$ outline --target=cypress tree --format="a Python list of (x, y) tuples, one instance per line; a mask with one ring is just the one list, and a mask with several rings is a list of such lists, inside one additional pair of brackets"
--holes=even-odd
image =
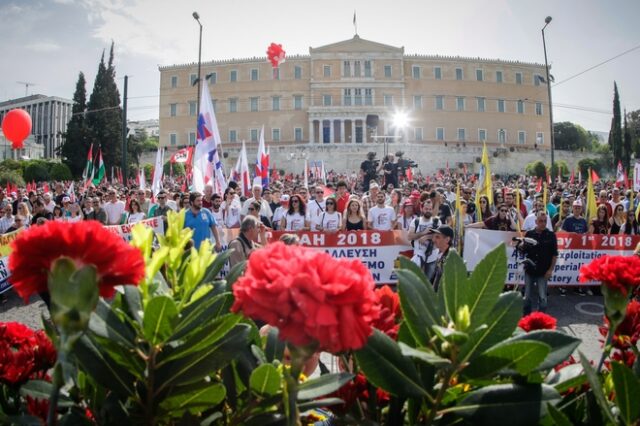
[(64, 143), (61, 145), (59, 154), (63, 157), (64, 163), (68, 165), (73, 175), (78, 177), (82, 172), (86, 162), (86, 156), (89, 149), (90, 142), (88, 138), (88, 130), (86, 125), (85, 114), (87, 106), (86, 103), (86, 82), (84, 74), (80, 72), (78, 78), (73, 98), (72, 117), (67, 127)]
[(621, 115), (619, 95), (617, 85), (618, 84), (614, 81), (613, 115), (610, 133), (609, 134), (609, 143), (614, 159), (614, 167), (616, 167), (619, 161), (623, 160), (623, 137), (621, 123)]

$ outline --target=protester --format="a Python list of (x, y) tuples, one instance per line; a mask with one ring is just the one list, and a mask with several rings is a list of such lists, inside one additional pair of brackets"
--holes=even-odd
[(348, 201), (348, 205), (343, 218), (342, 230), (351, 231), (365, 230), (368, 229), (366, 219), (360, 201), (356, 199), (352, 199)]
[(347, 185), (345, 181), (338, 181), (336, 186), (336, 190), (335, 197), (337, 204), (337, 210), (343, 213), (345, 209), (350, 198), (350, 194), (347, 190)]
[(562, 230), (567, 232), (571, 232), (585, 234), (588, 230), (588, 226), (586, 220), (582, 216), (583, 207), (581, 201), (577, 200), (573, 202), (572, 209), (572, 214), (567, 217), (564, 221), (562, 225)]
[(134, 224), (141, 221), (145, 219), (145, 213), (141, 211), (141, 206), (138, 200), (132, 199), (129, 205), (129, 213), (127, 219), (127, 224)]
[(258, 219), (250, 215), (243, 219), (240, 228), (240, 232), (238, 237), (230, 242), (228, 247), (231, 252), (229, 259), (230, 268), (233, 268), (237, 264), (248, 259), (252, 252), (261, 247), (260, 241), (266, 242), (264, 225), (260, 223)]
[(332, 232), (336, 232), (341, 229), (342, 220), (342, 216), (340, 212), (336, 211), (336, 199), (328, 199), (325, 203), (325, 211), (321, 215), (320, 219), (317, 226), (317, 231)]
[(610, 225), (609, 234), (619, 234), (621, 229), (625, 222), (626, 218), (623, 203), (619, 202), (615, 204), (614, 211), (614, 215), (609, 220)]
[(593, 234), (609, 234), (611, 224), (609, 220), (608, 213), (607, 204), (600, 204), (597, 208), (596, 212), (596, 216), (589, 225), (588, 233)]
[(467, 228), (476, 228), (493, 230), (502, 231), (517, 231), (516, 223), (512, 221), (511, 217), (508, 215), (509, 211), (507, 204), (503, 203), (498, 206), (497, 213), (492, 216), (487, 218), (483, 221), (467, 225)]
[(226, 227), (231, 229), (240, 227), (240, 220), (241, 204), (236, 192), (237, 191), (230, 187), (225, 190), (224, 199), (221, 204), (220, 208), (223, 212), (224, 219), (224, 223)]
[(14, 219), (13, 210), (11, 205), (6, 205), (4, 208), (4, 214), (0, 219), (0, 233), (4, 234), (14, 224)]
[(318, 230), (321, 221), (321, 217), (325, 212), (325, 206), (324, 191), (321, 186), (317, 186), (314, 190), (313, 197), (306, 205), (307, 215), (307, 220), (309, 223), (311, 232)]
[(386, 231), (394, 229), (396, 225), (396, 214), (392, 207), (385, 205), (385, 193), (379, 192), (376, 198), (376, 205), (370, 209), (367, 217), (368, 227), (371, 229), (381, 231)]
[(448, 256), (452, 253), (457, 251), (452, 246), (454, 235), (453, 229), (450, 226), (442, 224), (437, 228), (432, 228), (430, 231), (432, 234), (433, 243), (436, 249), (438, 249), (438, 257), (436, 261), (434, 275), (432, 282), (435, 290), (438, 291), (444, 270), (444, 265)]
[(253, 184), (252, 191), (253, 197), (247, 199), (244, 203), (242, 207), (241, 213), (241, 217), (245, 217), (248, 213), (248, 209), (252, 202), (258, 202), (260, 205), (259, 216), (265, 216), (271, 220), (272, 216), (272, 212), (270, 207), (268, 201), (262, 197), (262, 193), (263, 187), (259, 184)]
[(305, 206), (304, 202), (301, 196), (297, 194), (294, 195), (289, 198), (289, 207), (286, 213), (280, 221), (280, 229), (284, 231), (297, 231), (310, 229), (306, 219)]
[(637, 218), (634, 210), (632, 209), (627, 212), (627, 219), (620, 230), (620, 234), (631, 235), (640, 235), (639, 230), (640, 232), (640, 227), (639, 227)]
[(197, 250), (205, 239), (209, 239), (212, 233), (215, 240), (215, 251), (221, 251), (221, 241), (216, 222), (211, 212), (207, 209), (202, 207), (202, 195), (197, 192), (192, 192), (189, 196), (190, 207), (185, 214), (184, 228), (191, 228), (193, 231), (192, 241)]
[(426, 199), (422, 207), (422, 216), (414, 220), (408, 231), (408, 238), (411, 242), (413, 247), (413, 254), (412, 261), (421, 267), (428, 279), (432, 280), (435, 270), (435, 265), (439, 252), (435, 247), (432, 238), (433, 234), (429, 231), (438, 227), (440, 223), (438, 217), (433, 215), (433, 209), (431, 199)]
[(407, 199), (404, 203), (403, 201), (402, 210), (398, 216), (396, 224), (396, 228), (401, 230), (408, 231), (413, 223), (417, 217), (414, 213), (414, 208), (413, 204), (411, 200)]
[(103, 207), (107, 216), (107, 225), (116, 225), (121, 223), (123, 215), (125, 212), (125, 205), (124, 201), (119, 200), (117, 192), (114, 188), (110, 188), (107, 193), (109, 201), (104, 204)]
[(25, 222), (25, 218), (18, 214), (16, 215), (15, 215), (13, 224), (8, 228), (7, 227), (6, 233), (9, 233), (14, 232), (21, 228), (25, 226), (27, 226), (27, 222)]
[(253, 216), (260, 220), (261, 223), (267, 228), (272, 229), (272, 224), (269, 218), (265, 215), (261, 215), (261, 205), (258, 201), (253, 201), (248, 208), (248, 215)]

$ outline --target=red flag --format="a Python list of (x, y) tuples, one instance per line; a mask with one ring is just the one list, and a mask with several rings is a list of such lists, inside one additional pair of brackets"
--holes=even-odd
[(572, 186), (574, 184), (575, 174), (575, 170), (576, 169), (572, 170), (569, 182)]
[(409, 182), (413, 182), (413, 176), (412, 169), (410, 166), (408, 169), (407, 167), (406, 174), (407, 179)]
[(620, 159), (617, 166), (616, 175), (616, 181), (615, 183), (616, 187), (619, 187), (626, 183), (625, 171), (624, 170), (621, 162)]
[(591, 170), (591, 174), (592, 182), (593, 184), (597, 183), (600, 179), (595, 170)]
[(545, 173), (547, 185), (551, 185), (551, 177), (548, 169), (546, 167), (545, 169)]
[(463, 163), (463, 168), (465, 176), (466, 176), (468, 172), (466, 163)]
[(536, 188), (536, 192), (539, 193), (542, 191), (542, 178), (539, 178), (537, 184)]

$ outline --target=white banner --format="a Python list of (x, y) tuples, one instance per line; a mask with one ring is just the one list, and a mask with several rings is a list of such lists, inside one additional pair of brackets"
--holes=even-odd
[(131, 230), (135, 225), (140, 224), (153, 228), (154, 232), (157, 234), (164, 235), (164, 225), (163, 221), (161, 217), (155, 217), (140, 221), (134, 224), (125, 224), (121, 225), (105, 226), (105, 228), (121, 236), (126, 241), (130, 241), (132, 237), (131, 234)]
[(636, 161), (634, 167), (634, 176), (633, 181), (634, 191), (640, 191), (640, 161)]
[[(560, 285), (567, 286), (583, 284), (578, 281), (580, 267), (603, 255), (632, 255), (635, 247), (640, 241), (640, 236), (618, 235), (583, 234), (567, 233), (561, 232), (556, 234), (558, 242), (558, 256), (554, 272), (549, 282), (549, 286)], [(512, 240), (518, 234), (514, 232), (497, 231), (467, 228), (465, 232), (464, 249), (464, 258), (468, 271), (473, 271), (478, 262), (490, 251), (500, 244), (505, 243), (507, 250), (507, 259), (508, 259), (506, 284), (524, 284), (524, 276), (521, 264), (522, 257), (515, 251)], [(598, 285), (601, 283), (586, 283), (590, 285)]]

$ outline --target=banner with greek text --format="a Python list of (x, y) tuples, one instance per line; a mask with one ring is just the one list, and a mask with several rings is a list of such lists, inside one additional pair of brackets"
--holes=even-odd
[[(588, 234), (581, 234), (558, 232), (556, 236), (558, 241), (558, 256), (554, 272), (549, 281), (549, 286), (568, 286), (581, 284), (578, 280), (580, 267), (603, 255), (631, 255), (636, 246), (640, 241), (640, 236)], [(524, 284), (524, 276), (523, 269), (520, 263), (523, 259), (522, 255), (515, 250), (512, 240), (518, 233), (477, 229), (465, 229), (464, 258), (468, 270), (472, 271), (481, 259), (491, 250), (501, 243), (506, 243), (508, 263), (506, 284)], [(598, 285), (601, 283), (585, 283), (589, 285)]]
[(132, 239), (131, 230), (135, 225), (140, 224), (153, 228), (153, 229), (156, 234), (163, 235), (164, 233), (164, 225), (163, 221), (161, 217), (155, 217), (140, 221), (134, 224), (127, 224), (108, 226), (104, 227), (109, 230), (121, 236), (125, 241), (129, 241)]
[(0, 258), (0, 294), (4, 293), (10, 289), (11, 285), (9, 282), (9, 278), (11, 274), (8, 267), (8, 256)]

